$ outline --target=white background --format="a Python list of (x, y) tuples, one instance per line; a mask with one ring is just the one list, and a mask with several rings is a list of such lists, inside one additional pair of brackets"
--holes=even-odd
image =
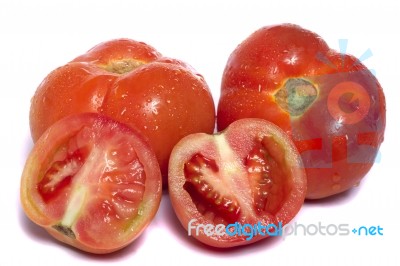
[[(286, 0), (272, 1), (175, 1), (73, 1), (16, 0), (8, 1), (0, 0), (0, 172), (0, 265), (84, 265), (118, 263), (118, 265), (172, 264), (199, 265), (255, 265), (400, 265), (398, 242), (400, 235), (398, 219), (399, 205), (399, 138), (400, 94), (399, 77), (400, 47), (398, 26), (400, 6), (398, 1), (290, 1)], [(206, 247), (189, 237), (176, 219), (166, 193), (154, 221), (140, 238), (124, 250), (107, 256), (93, 256), (57, 243), (42, 229), (31, 223), (24, 215), (19, 202), (19, 180), (28, 152), (33, 147), (30, 137), (28, 117), (31, 97), (42, 79), (53, 69), (81, 54), (98, 43), (114, 38), (125, 37), (149, 43), (165, 55), (183, 60), (189, 63), (205, 77), (217, 103), (222, 72), (227, 59), (232, 50), (251, 33), (262, 26), (286, 22), (296, 23), (321, 35), (331, 47), (338, 48), (338, 39), (349, 39), (348, 52), (358, 56), (369, 48), (374, 55), (363, 63), (374, 69), (387, 97), (387, 127), (384, 144), (381, 149), (381, 162), (376, 164), (359, 187), (337, 197), (320, 201), (306, 202), (295, 221), (305, 224), (321, 222), (326, 225), (345, 223), (351, 226), (383, 226), (383, 236), (291, 236), (285, 239), (271, 238), (250, 246), (228, 250), (216, 250)]]

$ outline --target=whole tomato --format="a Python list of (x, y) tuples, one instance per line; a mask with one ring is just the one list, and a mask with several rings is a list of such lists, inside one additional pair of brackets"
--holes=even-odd
[(183, 137), (189, 134), (199, 132), (212, 133), (215, 125), (215, 109), (212, 96), (207, 85), (202, 76), (195, 72), (193, 68), (178, 60), (163, 57), (152, 47), (144, 43), (126, 39), (115, 39), (98, 45), (65, 65), (54, 70), (41, 83), (32, 99), (30, 113), (30, 124), (32, 137), (35, 142), (49, 126), (60, 119), (68, 115), (86, 112), (95, 112), (103, 114), (136, 128), (147, 137), (157, 156), (165, 182), (166, 178), (169, 155), (174, 145)]
[(283, 24), (259, 29), (242, 42), (230, 56), (223, 74), (221, 89), (221, 96), (218, 107), (217, 120), (218, 129), (222, 130), (235, 120), (249, 117), (266, 119), (278, 125), (292, 137), (302, 157), (308, 180), (307, 198), (321, 198), (342, 192), (358, 184), (371, 168), (383, 140), (386, 121), (385, 115), (386, 111), (384, 94), (378, 81), (366, 67), (357, 59), (350, 55), (341, 54), (331, 49), (317, 34), (292, 24)]

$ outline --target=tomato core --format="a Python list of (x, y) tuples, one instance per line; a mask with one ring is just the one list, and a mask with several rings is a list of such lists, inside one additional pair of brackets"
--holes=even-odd
[(291, 78), (286, 81), (284, 85), (275, 95), (275, 99), (279, 106), (286, 111), (292, 116), (300, 116), (310, 107), (317, 97), (318, 92), (314, 85), (310, 81), (300, 78)]
[(100, 65), (100, 67), (109, 72), (118, 74), (122, 74), (127, 73), (144, 64), (144, 62), (132, 59), (122, 59), (120, 60), (114, 60), (110, 61), (107, 65)]

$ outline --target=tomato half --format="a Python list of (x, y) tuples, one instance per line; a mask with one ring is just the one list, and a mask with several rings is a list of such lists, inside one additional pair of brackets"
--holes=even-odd
[[(299, 211), (303, 203), (306, 192), (306, 177), (300, 157), (292, 141), (283, 131), (273, 124), (267, 121), (259, 119), (243, 119), (232, 123), (225, 131), (212, 135), (201, 133), (193, 134), (184, 138), (174, 147), (169, 164), (169, 193), (172, 205), (181, 223), (188, 233), (207, 245), (218, 247), (229, 247), (248, 244), (269, 236), (265, 230), (249, 238), (250, 231), (240, 234), (234, 234), (234, 230), (223, 233), (228, 228), (234, 229), (235, 225), (247, 227), (259, 224), (264, 226), (273, 225), (277, 227), (287, 224)], [(269, 234), (278, 234), (278, 229), (271, 226)]]
[(162, 189), (161, 175), (155, 154), (139, 132), (125, 125), (98, 114), (85, 113), (64, 118), (51, 126), (36, 143), (27, 160), (21, 179), (21, 200), (24, 211), (31, 220), (44, 228), (56, 239), (88, 252), (97, 253), (108, 253), (126, 246), (139, 236), (153, 218), (160, 204)]
[(227, 63), (223, 76), (217, 116), (217, 128), (222, 130), (235, 120), (246, 118), (263, 118), (276, 124), (291, 136), (301, 154), (308, 178), (307, 198), (314, 199), (326, 197), (345, 191), (358, 184), (371, 168), (383, 140), (386, 121), (385, 97), (378, 81), (366, 67), (357, 59), (350, 55), (341, 54), (333, 50), (315, 33), (292, 24), (284, 24), (261, 28), (252, 34), (233, 51)]
[(48, 127), (65, 116), (85, 112), (97, 112), (111, 117), (116, 120), (137, 128), (143, 135), (147, 137), (158, 159), (166, 183), (167, 170), (169, 155), (173, 147), (183, 136), (198, 132), (212, 133), (215, 126), (215, 108), (211, 93), (203, 77), (187, 64), (178, 60), (164, 57), (152, 47), (144, 43), (126, 39), (117, 39), (99, 44), (67, 64), (51, 72), (41, 83), (32, 99), (30, 114), (30, 124), (32, 137), (35, 142)]

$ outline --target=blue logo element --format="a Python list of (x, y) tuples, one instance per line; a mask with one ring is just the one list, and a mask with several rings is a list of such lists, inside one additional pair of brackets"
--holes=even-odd
[[(342, 58), (342, 62), (341, 67), (344, 68), (345, 64), (345, 55), (347, 54), (348, 40), (349, 39), (340, 39), (338, 40), (339, 46), (339, 51)], [(333, 64), (325, 55), (326, 54), (318, 53), (317, 55), (317, 59), (334, 69), (338, 69), (338, 67)], [(368, 49), (364, 51), (364, 53), (357, 58), (360, 62), (362, 62), (372, 57), (373, 55), (372, 51), (369, 47)], [(374, 75), (376, 75), (376, 71), (371, 69), (368, 70)]]
[[(364, 68), (360, 63), (374, 56), (370, 48), (366, 49), (357, 59), (346, 54), (349, 43), (347, 39), (339, 39), (339, 54), (322, 52), (317, 54), (317, 59), (332, 69), (331, 73), (305, 77), (302, 81), (308, 84), (293, 84), (296, 90), (310, 87), (318, 90), (318, 101), (309, 105), (310, 111), (305, 114), (307, 123), (297, 117), (296, 113), (291, 113), (291, 121), (294, 139), (305, 148), (301, 154), (305, 168), (333, 168), (333, 162), (345, 161), (349, 164), (366, 164), (379, 163), (382, 156), (375, 144), (379, 144), (378, 135), (379, 130), (383, 125), (381, 119), (376, 120), (380, 115), (379, 86), (374, 77), (376, 71)], [(320, 134), (321, 129), (326, 129), (333, 133), (328, 136)], [(291, 87), (286, 85), (287, 93), (289, 95)], [(375, 126), (369, 123), (362, 121), (375, 121)], [(342, 155), (338, 151), (346, 151), (347, 156)]]
[(362, 235), (365, 236), (374, 236), (378, 235), (383, 236), (383, 228), (379, 225), (377, 226), (368, 226), (370, 227), (365, 226), (361, 226), (357, 229), (358, 228), (355, 228), (352, 230), (353, 234), (360, 236)]

